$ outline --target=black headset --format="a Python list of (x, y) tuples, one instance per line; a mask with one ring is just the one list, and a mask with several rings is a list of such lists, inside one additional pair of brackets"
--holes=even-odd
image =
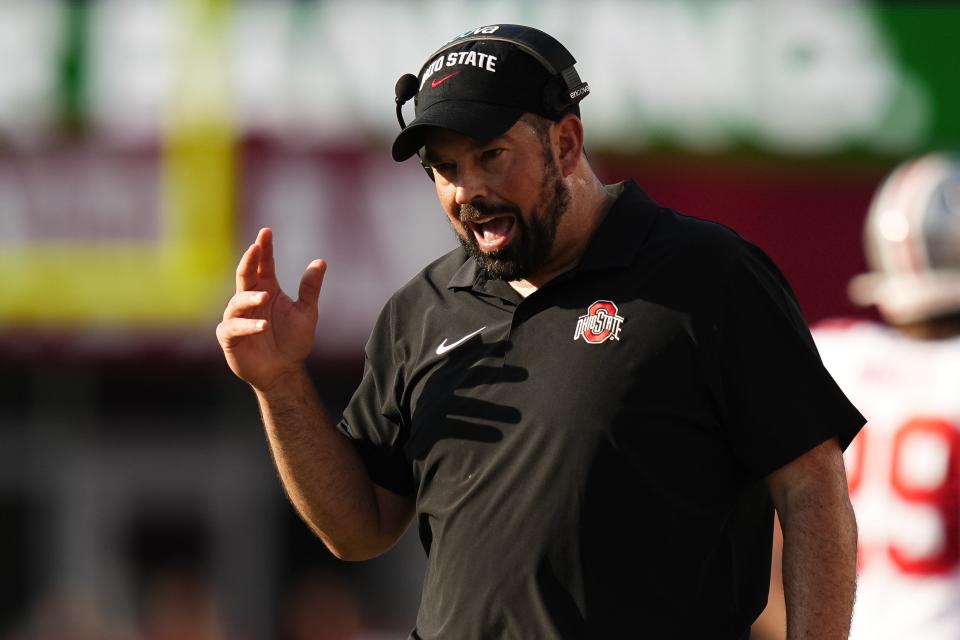
[[(447, 50), (467, 42), (480, 41), (498, 41), (508, 43), (525, 52), (545, 67), (552, 77), (544, 87), (542, 102), (545, 114), (552, 120), (558, 120), (577, 105), (590, 92), (589, 85), (581, 80), (574, 66), (577, 61), (562, 44), (551, 36), (535, 28), (512, 24), (502, 24), (478, 28), (455, 38), (429, 56), (420, 71)], [(406, 128), (402, 113), (402, 106), (417, 94), (419, 83), (418, 76), (408, 73), (398, 79), (395, 88), (396, 113), (401, 130)], [(432, 168), (421, 159), (420, 161), (430, 179), (434, 180)]]

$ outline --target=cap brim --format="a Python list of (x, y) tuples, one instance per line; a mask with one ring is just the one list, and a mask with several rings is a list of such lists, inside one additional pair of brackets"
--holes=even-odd
[(395, 161), (404, 161), (417, 153), (424, 145), (426, 134), (432, 126), (448, 129), (480, 141), (488, 141), (504, 133), (514, 125), (524, 112), (519, 108), (471, 101), (447, 100), (431, 105), (415, 118), (396, 138), (392, 147), (392, 155)]

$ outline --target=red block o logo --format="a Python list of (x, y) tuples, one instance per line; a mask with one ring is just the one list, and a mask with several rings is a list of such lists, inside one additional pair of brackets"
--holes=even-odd
[(598, 300), (589, 306), (585, 315), (579, 317), (575, 333), (574, 340), (582, 338), (586, 342), (592, 344), (600, 344), (609, 339), (618, 340), (624, 318), (618, 315), (618, 308), (615, 303), (605, 300)]

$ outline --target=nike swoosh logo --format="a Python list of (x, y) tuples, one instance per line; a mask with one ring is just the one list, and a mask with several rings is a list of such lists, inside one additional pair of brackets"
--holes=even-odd
[(434, 81), (433, 80), (430, 87), (435, 88), (447, 80), (459, 74), (460, 70), (455, 72), (451, 73), (444, 77)]
[(477, 330), (448, 345), (445, 338), (442, 342), (436, 349), (436, 354), (441, 355), (455, 348), (483, 331), (486, 327), (484, 326)]

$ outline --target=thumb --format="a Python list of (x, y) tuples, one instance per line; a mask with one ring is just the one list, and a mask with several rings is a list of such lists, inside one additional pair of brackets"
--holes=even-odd
[(301, 279), (299, 287), (297, 304), (300, 306), (316, 308), (326, 269), (327, 264), (323, 259), (318, 259), (311, 262), (307, 267)]

